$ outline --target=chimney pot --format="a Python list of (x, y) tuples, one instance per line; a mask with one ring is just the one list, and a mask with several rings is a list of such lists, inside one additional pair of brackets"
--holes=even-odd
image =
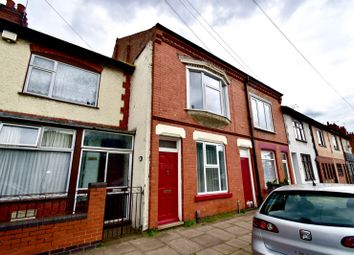
[(21, 12), (19, 13), (24, 14), (26, 9), (24, 5), (20, 4), (17, 4), (17, 8), (18, 12)]
[(11, 0), (7, 0), (6, 5), (7, 7), (15, 9), (15, 2)]

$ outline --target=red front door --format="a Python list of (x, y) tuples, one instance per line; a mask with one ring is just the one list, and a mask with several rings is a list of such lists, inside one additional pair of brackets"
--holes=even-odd
[[(249, 160), (250, 159), (241, 157), (241, 167), (243, 183), (244, 197), (245, 202), (245, 206), (246, 208), (255, 206), (254, 205), (253, 196), (251, 182), (253, 180), (251, 180), (249, 164)], [(253, 203), (252, 206), (249, 202), (248, 204), (246, 203), (250, 201)]]
[(178, 153), (172, 152), (159, 152), (159, 178), (158, 201), (158, 225), (170, 223), (178, 221)]

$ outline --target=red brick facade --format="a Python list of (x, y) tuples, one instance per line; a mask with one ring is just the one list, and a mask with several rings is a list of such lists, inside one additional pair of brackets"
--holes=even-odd
[(103, 224), (106, 193), (106, 187), (94, 187), (89, 189), (88, 211), (86, 216), (81, 219), (73, 219), (51, 224), (39, 224), (33, 227), (20, 227), (12, 230), (0, 231), (0, 248), (1, 254), (14, 255), (21, 255), (42, 253), (44, 252), (57, 253), (65, 251), (75, 251), (82, 250), (91, 246), (96, 246), (102, 239)]
[[(150, 180), (149, 229), (156, 228), (158, 225), (159, 149), (159, 136), (155, 134), (156, 126), (160, 124), (183, 128), (186, 133), (186, 137), (180, 140), (181, 144), (180, 153), (181, 157), (182, 193), (182, 221), (195, 219), (195, 211), (200, 211), (202, 217), (233, 211), (244, 208), (243, 184), (240, 159), (240, 152), (236, 142), (238, 138), (250, 140), (251, 134), (248, 120), (246, 94), (244, 85), (247, 75), (188, 41), (157, 24), (153, 29), (124, 38), (118, 39), (113, 57), (122, 60), (134, 61), (149, 40), (153, 40), (152, 93), (152, 108)], [(187, 110), (187, 91), (186, 64), (181, 61), (181, 56), (196, 60), (203, 61), (224, 72), (229, 80), (228, 91), (229, 110), (231, 123), (218, 128), (202, 124), (195, 119)], [(197, 187), (198, 183), (196, 155), (196, 142), (193, 138), (193, 131), (200, 131), (226, 137), (225, 153), (228, 189), (224, 194), (199, 198)], [(280, 104), (282, 94), (254, 80), (249, 86), (251, 92), (271, 102), (275, 132), (267, 132), (255, 130), (256, 152), (262, 194), (266, 196), (263, 178), (263, 170), (260, 152), (260, 143), (267, 143), (273, 146), (276, 157), (276, 162), (279, 179), (284, 180), (280, 152), (288, 152), (287, 139)], [(253, 176), (255, 180), (255, 168), (253, 163)], [(288, 166), (292, 166), (289, 161)]]

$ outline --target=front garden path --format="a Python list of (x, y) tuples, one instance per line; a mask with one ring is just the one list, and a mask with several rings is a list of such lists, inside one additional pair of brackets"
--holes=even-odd
[(122, 254), (131, 255), (166, 255), (189, 254), (203, 255), (216, 254), (251, 254), (251, 239), (252, 219), (254, 211), (243, 214), (237, 215), (216, 222), (208, 223), (202, 223), (189, 227), (179, 227), (168, 230), (159, 231), (153, 234), (151, 237), (146, 235), (132, 239), (122, 239), (103, 243), (102, 247), (80, 253), (82, 255), (118, 255)]

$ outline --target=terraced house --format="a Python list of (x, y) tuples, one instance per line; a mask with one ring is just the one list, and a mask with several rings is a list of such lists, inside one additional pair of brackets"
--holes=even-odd
[[(108, 223), (127, 214), (126, 208), (129, 207), (129, 188), (131, 180), (132, 157), (134, 132), (129, 132), (127, 125), (128, 118), (130, 77), (134, 70), (134, 66), (98, 54), (28, 28), (24, 7), (19, 4), (16, 9), (14, 1), (7, 1), (7, 5), (0, 5), (0, 30), (1, 34), (0, 47), (0, 210), (0, 250), (2, 254), (31, 254), (50, 251), (61, 251), (91, 246), (102, 240), (103, 222)], [(119, 199), (121, 211), (114, 211), (109, 204)], [(107, 183), (107, 188), (103, 185), (89, 185), (96, 182)]]
[(257, 206), (267, 193), (267, 183), (283, 181), (286, 177), (291, 183), (294, 179), (289, 161), (289, 153), (281, 107), (282, 94), (234, 67), (158, 23), (151, 29), (122, 38), (117, 39), (113, 58), (135, 64), (136, 68), (131, 81), (131, 99), (130, 108), (129, 129), (136, 129), (134, 160), (134, 174), (138, 173), (145, 182), (145, 192), (150, 195), (145, 197), (144, 228), (163, 228), (200, 217)]

